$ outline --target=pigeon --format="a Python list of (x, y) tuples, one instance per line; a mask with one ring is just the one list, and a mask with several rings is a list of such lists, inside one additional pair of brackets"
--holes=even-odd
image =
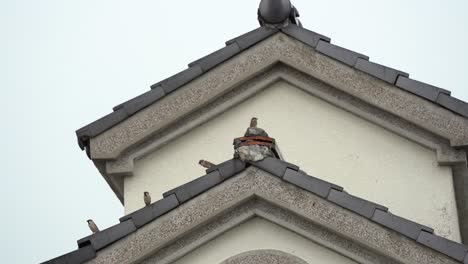
[(151, 197), (149, 193), (150, 192), (144, 192), (144, 202), (146, 206), (149, 206), (151, 203)]
[(245, 133), (244, 136), (247, 137), (257, 136), (268, 137), (268, 134), (262, 129), (257, 127), (258, 121), (259, 120), (255, 117), (254, 117), (251, 119), (250, 126)]
[(96, 224), (95, 224), (93, 220), (89, 219), (91, 220), (87, 220), (88, 226), (92, 232), (94, 234), (100, 231)]
[(199, 166), (200, 165), (205, 168), (208, 169), (212, 168), (212, 167), (216, 166), (216, 165), (208, 161), (204, 160), (200, 160), (199, 162)]

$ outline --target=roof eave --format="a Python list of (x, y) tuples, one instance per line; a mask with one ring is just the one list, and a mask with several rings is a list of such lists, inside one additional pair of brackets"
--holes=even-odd
[(153, 221), (215, 187), (238, 175), (250, 166), (254, 167), (297, 187), (340, 207), (406, 237), (416, 243), (432, 249), (462, 263), (468, 256), (468, 246), (437, 236), (431, 228), (392, 214), (388, 212), (388, 208), (349, 194), (339, 186), (308, 175), (297, 166), (274, 158), (267, 158), (263, 161), (246, 163), (235, 159), (227, 161), (207, 171), (206, 175), (165, 193), (163, 199), (143, 208), (120, 219), (121, 223), (90, 236), (78, 240), (78, 250), (44, 263), (69, 263), (67, 261), (84, 258), (91, 259), (101, 250), (129, 235)]
[(311, 47), (320, 53), (349, 66), (411, 93), (421, 97), (460, 116), (468, 117), (468, 104), (456, 98), (450, 96), (450, 91), (410, 79), (407, 73), (378, 64), (369, 61), (369, 57), (365, 55), (331, 44), (327, 37), (292, 24), (285, 28), (278, 29), (265, 27), (261, 27), (231, 40), (227, 41), (225, 47), (189, 64), (189, 68), (177, 74), (151, 86), (151, 90), (115, 107), (113, 112), (94, 122), (76, 131), (79, 146), (82, 150), (86, 149), (89, 157), (89, 149), (90, 139), (96, 137), (132, 116), (138, 112), (208, 72), (220, 64), (279, 32), (283, 33)]

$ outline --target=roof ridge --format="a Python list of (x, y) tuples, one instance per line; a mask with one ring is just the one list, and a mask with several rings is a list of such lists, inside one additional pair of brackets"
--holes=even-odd
[(369, 61), (369, 57), (365, 55), (352, 51), (330, 43), (330, 38), (290, 23), (288, 27), (279, 29), (266, 27), (260, 27), (226, 42), (226, 46), (208, 55), (189, 64), (187, 69), (151, 86), (151, 90), (114, 107), (113, 112), (100, 119), (89, 124), (76, 131), (79, 145), (82, 150), (89, 147), (89, 139), (97, 136), (123, 121), (138, 112), (200, 76), (227, 60), (276, 33), (281, 32), (313, 48), (317, 51), (329, 57), (353, 68), (364, 72), (399, 88), (421, 97), (464, 117), (468, 117), (468, 103), (451, 96), (450, 91), (408, 78), (409, 74), (392, 68)]
[(328, 201), (348, 210), (384, 227), (392, 230), (412, 240), (465, 264), (468, 264), (468, 246), (450, 240), (436, 235), (434, 229), (395, 215), (389, 212), (387, 207), (369, 201), (349, 194), (342, 187), (315, 177), (308, 175), (297, 166), (293, 164), (274, 158), (269, 157), (261, 161), (255, 162), (244, 162), (238, 159), (231, 159), (207, 170), (207, 174), (163, 194), (164, 198), (121, 218), (120, 223), (94, 234), (78, 240), (78, 248), (80, 249), (43, 263), (54, 263), (58, 264), (65, 263), (79, 263), (90, 260), (96, 256), (96, 252), (129, 235), (145, 225), (153, 221), (190, 200), (240, 173), (250, 166), (254, 166), (271, 174), (288, 183), (312, 193)]

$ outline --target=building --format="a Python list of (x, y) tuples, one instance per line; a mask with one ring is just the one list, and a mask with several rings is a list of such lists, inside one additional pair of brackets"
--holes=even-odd
[[(77, 131), (78, 141), (126, 209), (119, 224), (79, 240), (77, 250), (46, 263), (372, 263), (468, 263), (468, 198), (468, 174), (466, 150), (468, 145), (468, 104), (451, 96), (449, 91), (411, 79), (408, 74), (370, 61), (367, 56), (331, 44), (330, 38), (302, 28), (297, 11), (288, 0), (262, 0), (259, 9), (260, 27), (227, 42), (225, 47), (190, 64), (184, 71), (153, 85), (150, 91), (115, 107), (112, 113)], [(234, 158), (233, 139), (243, 137), (250, 120), (254, 116), (282, 151), (257, 161)], [(218, 164), (203, 172), (198, 164), (201, 158)], [(262, 138), (246, 139), (253, 148), (269, 141)], [(145, 207), (143, 192), (150, 192), (153, 202)]]

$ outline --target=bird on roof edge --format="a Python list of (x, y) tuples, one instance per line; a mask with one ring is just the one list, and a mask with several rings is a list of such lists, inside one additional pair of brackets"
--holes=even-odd
[(144, 194), (144, 200), (145, 206), (147, 206), (151, 205), (151, 197), (149, 193), (150, 192), (145, 191)]
[(89, 219), (88, 221), (87, 219), (88, 226), (92, 232), (94, 234), (100, 231), (99, 229), (93, 220)]
[(200, 165), (205, 168), (208, 169), (209, 169), (216, 166), (216, 165), (208, 161), (204, 160), (200, 160), (199, 162), (199, 166)]
[(258, 10), (258, 19), (261, 26), (279, 27), (283, 27), (287, 26), (291, 23), (296, 25), (302, 28), (302, 24), (298, 18), (300, 15), (296, 7), (292, 4), (290, 0), (261, 0)]

